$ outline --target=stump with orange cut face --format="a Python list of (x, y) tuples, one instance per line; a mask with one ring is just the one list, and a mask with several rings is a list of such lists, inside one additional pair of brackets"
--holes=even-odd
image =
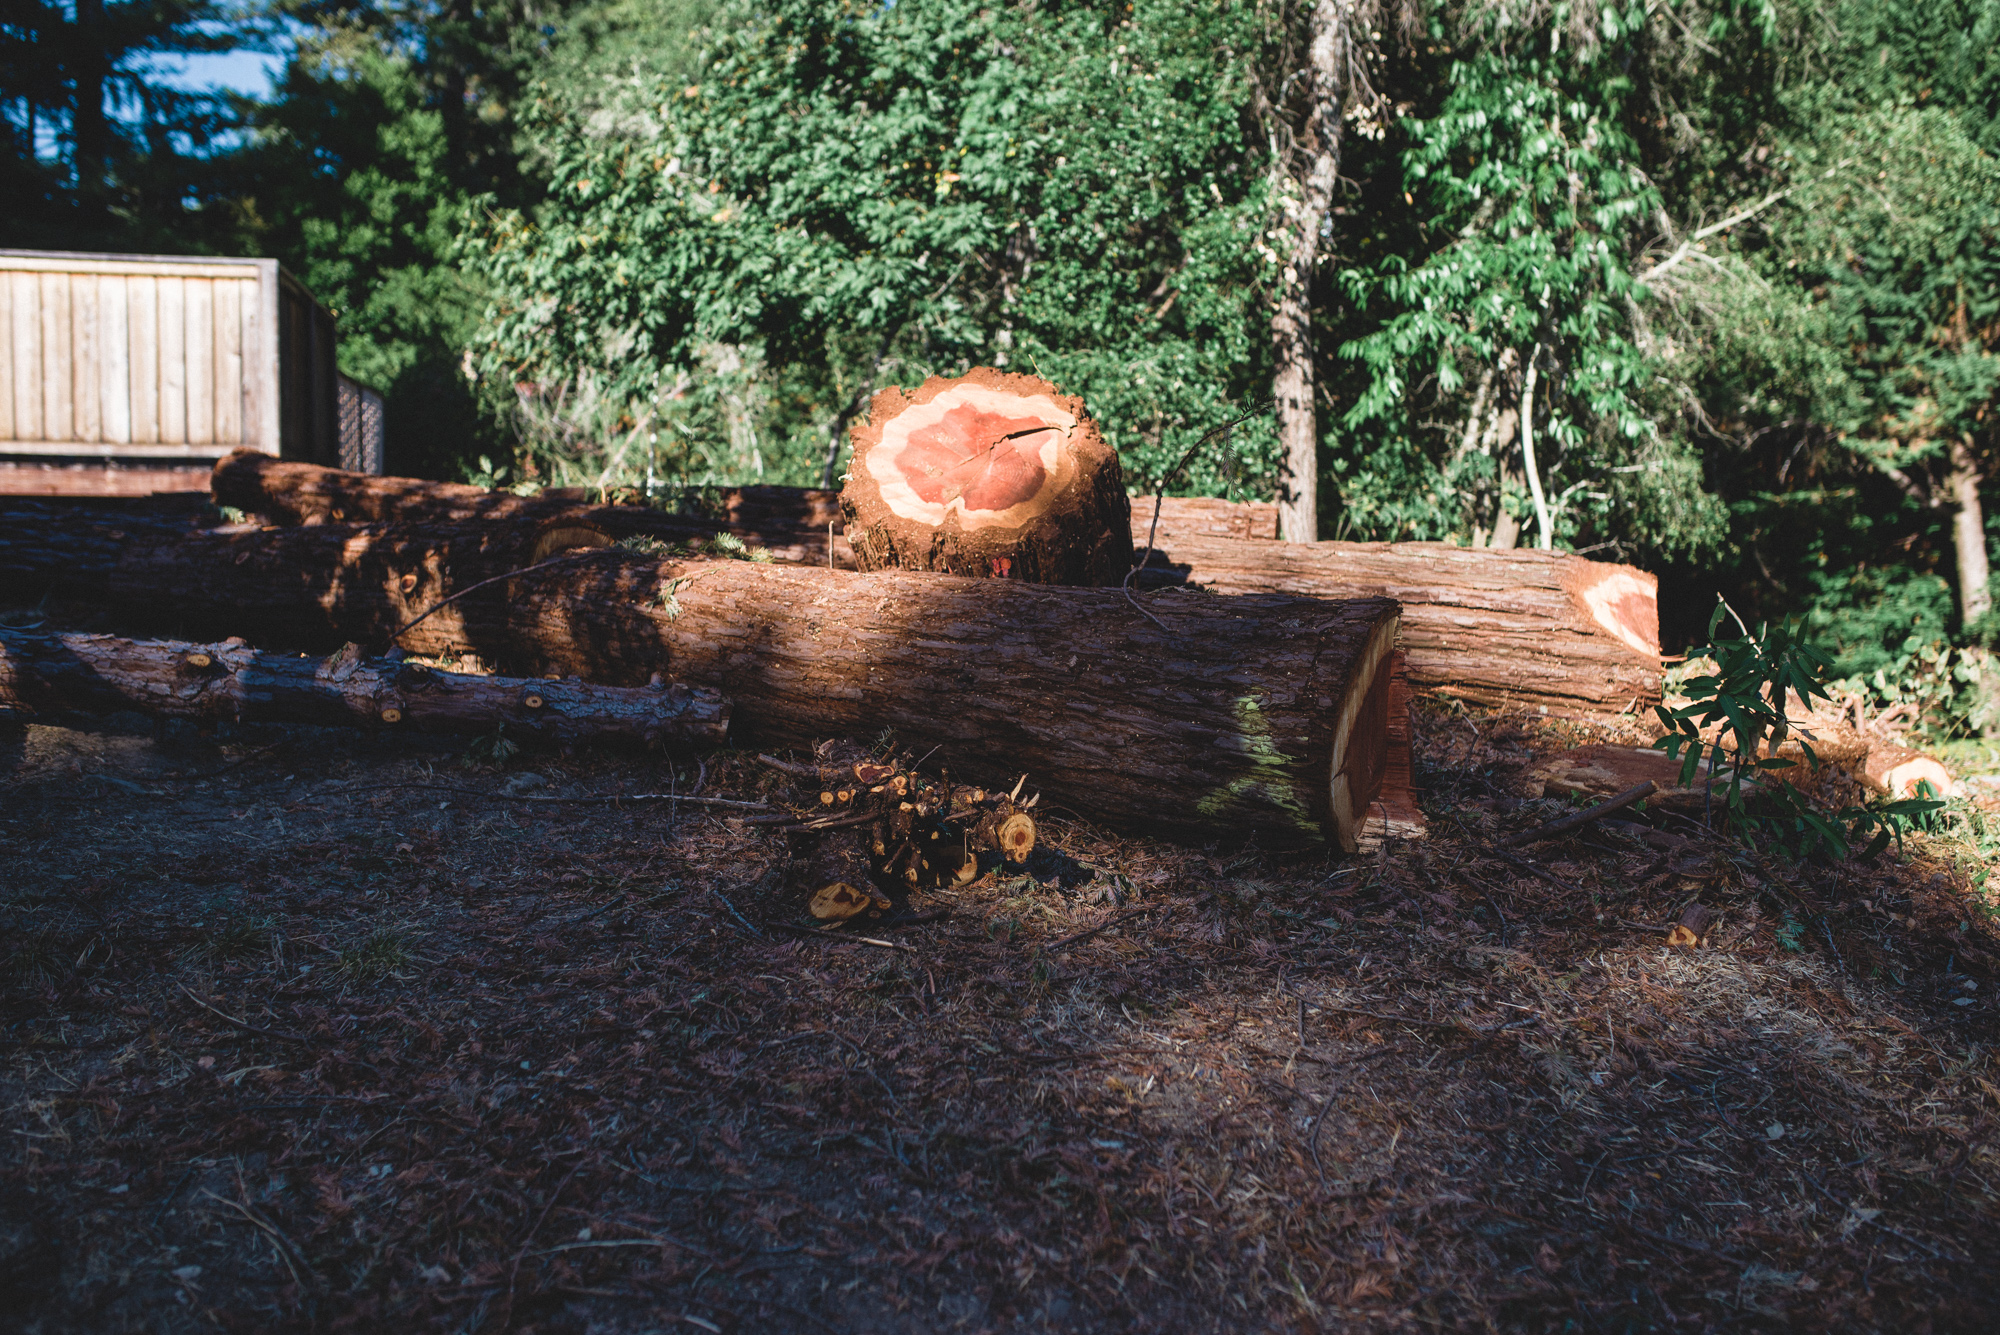
[(876, 393), (868, 419), (853, 428), (854, 457), (841, 499), (850, 543), (863, 570), (898, 568), (1045, 583), (1111, 585), (1123, 579), (1131, 558), (1130, 507), (1117, 454), (1102, 439), (1078, 400), (1035, 377), (979, 368), (958, 379), (933, 377), (909, 395), (894, 386)]

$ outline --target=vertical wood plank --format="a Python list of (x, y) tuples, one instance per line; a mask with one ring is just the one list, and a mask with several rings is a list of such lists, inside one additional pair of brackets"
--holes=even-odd
[(128, 305), (125, 279), (116, 275), (99, 275), (96, 280), (97, 292), (99, 367), (99, 410), (102, 440), (114, 443), (129, 443), (132, 439), (132, 412)]
[(187, 360), (185, 348), (185, 292), (187, 281), (179, 277), (164, 277), (157, 280), (159, 362), (160, 368), (160, 440), (164, 443), (183, 443), (187, 441)]
[(72, 404), (73, 374), (69, 275), (58, 273), (38, 274), (40, 281), (43, 418), (43, 439), (50, 441), (69, 441), (74, 439)]
[(15, 440), (38, 440), (44, 438), (44, 418), (41, 385), (42, 369), (41, 347), (40, 287), (38, 276), (32, 272), (18, 271), (7, 275), (12, 293), (12, 364), (9, 370), (15, 389)]
[(214, 304), (214, 401), (215, 441), (220, 444), (236, 444), (242, 441), (242, 353), (241, 295), (244, 284), (236, 280), (217, 280), (212, 284)]
[(190, 444), (209, 444), (215, 440), (214, 280), (188, 278), (185, 282), (185, 321), (184, 347), (186, 360), (187, 439)]
[(15, 432), (13, 361), (13, 285), (10, 275), (0, 270), (0, 440), (18, 439)]
[(97, 282), (95, 274), (75, 273), (69, 276), (71, 315), (73, 440), (94, 443), (102, 439), (99, 387), (101, 369)]
[(124, 277), (128, 310), (131, 437), (134, 442), (151, 443), (161, 441), (157, 279), (142, 275)]

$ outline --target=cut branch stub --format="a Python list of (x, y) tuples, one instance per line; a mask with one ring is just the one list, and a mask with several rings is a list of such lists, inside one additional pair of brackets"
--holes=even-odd
[(897, 568), (1058, 584), (1101, 585), (1120, 582), (1131, 560), (1130, 507), (1117, 454), (1104, 442), (1078, 400), (1035, 377), (979, 368), (958, 379), (932, 377), (910, 395), (893, 386), (875, 395), (869, 418), (853, 427), (854, 454), (841, 502), (857, 564), (864, 570)]

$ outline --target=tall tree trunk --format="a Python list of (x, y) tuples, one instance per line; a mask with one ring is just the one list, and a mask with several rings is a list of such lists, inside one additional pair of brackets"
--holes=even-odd
[(1292, 252), (1282, 267), (1272, 324), (1275, 358), (1273, 386), (1282, 455), (1279, 503), (1281, 536), (1292, 543), (1317, 541), (1317, 440), (1311, 310), (1312, 287), (1322, 227), (1328, 219), (1340, 164), (1344, 78), (1350, 55), (1350, 5), (1342, 0), (1318, 0), (1312, 15), (1309, 54), (1310, 108), (1304, 129), (1303, 148), (1310, 155), (1293, 215)]
[(1979, 487), (1984, 477), (1967, 442), (1963, 438), (1952, 445), (1951, 497), (1955, 505), (1954, 529), (1962, 621), (1969, 624), (1991, 611), (1990, 576)]
[(1521, 399), (1521, 446), (1526, 476), (1537, 518), (1539, 547), (1544, 550), (1552, 550), (1552, 522), (1541, 480), (1533, 443), (1533, 400), (1538, 378), (1538, 362), (1540, 347), (1538, 343), (1530, 353), (1524, 377)]
[(105, 86), (108, 69), (107, 43), (111, 40), (105, 30), (102, 0), (76, 0), (73, 44), (75, 97), (73, 116), (73, 162), (79, 195), (93, 199), (105, 186), (109, 157), (109, 124), (104, 109)]

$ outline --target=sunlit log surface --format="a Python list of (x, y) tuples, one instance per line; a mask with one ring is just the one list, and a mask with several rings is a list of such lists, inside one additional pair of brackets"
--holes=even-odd
[[(349, 639), (376, 649), (440, 600), (465, 593), (397, 638), (407, 650), (435, 655), (469, 652), (513, 672), (570, 674), (609, 684), (644, 684), (652, 674), (720, 690), (735, 703), (734, 728), (759, 744), (796, 745), (831, 736), (871, 737), (886, 729), (966, 780), (1000, 786), (1030, 772), (1047, 799), (1115, 827), (1204, 839), (1258, 836), (1266, 845), (1355, 844), (1389, 765), (1387, 712), (1397, 608), (1389, 599), (1330, 601), (1273, 595), (1230, 597), (1190, 589), (1142, 596), (1143, 612), (1121, 592), (903, 572), (868, 574), (744, 561), (660, 558), (610, 546), (551, 556), (548, 538), (568, 520), (513, 519), (476, 524), (302, 527), (213, 533), (131, 543), (107, 581), (107, 596), (130, 607), (172, 607), (188, 622), (331, 648)], [(468, 592), (483, 581), (558, 557), (559, 564)]]
[[(1657, 578), (1631, 567), (1556, 552), (1473, 549), (1422, 543), (1276, 543), (1275, 506), (1169, 497), (1162, 506), (1155, 551), (1138, 580), (1143, 588), (1185, 583), (1233, 593), (1281, 593), (1324, 598), (1393, 597), (1403, 605), (1403, 638), (1411, 688), (1562, 717), (1595, 719), (1646, 708), (1660, 699)], [(556, 513), (565, 502), (535, 501), (449, 484), (371, 477), (241, 456), (217, 467), (217, 499), (288, 522), (302, 522), (329, 504), (352, 518), (437, 519)], [(835, 493), (787, 488), (748, 488), (724, 494), (729, 522), (704, 531), (731, 531), (767, 547), (776, 559), (826, 564), (825, 518)], [(592, 510), (587, 518), (619, 533), (688, 520), (631, 506)], [(1152, 524), (1152, 501), (1134, 503), (1133, 538), (1142, 548)], [(835, 537), (835, 565), (851, 564), (844, 538)]]

